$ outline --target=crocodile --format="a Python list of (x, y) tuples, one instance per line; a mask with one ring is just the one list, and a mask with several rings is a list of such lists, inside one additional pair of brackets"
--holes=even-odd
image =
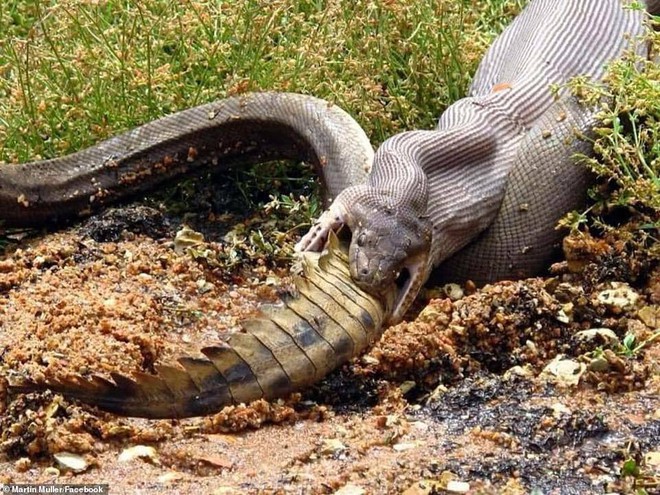
[[(293, 288), (282, 292), (279, 304), (263, 304), (258, 315), (242, 321), (242, 331), (235, 331), (223, 344), (200, 349), (203, 357), (184, 356), (178, 359), (178, 365), (155, 365), (156, 374), (135, 372), (130, 376), (112, 372), (109, 380), (97, 374), (85, 378), (76, 374), (48, 379), (44, 384), (28, 381), (9, 387), (12, 393), (29, 392), (46, 388), (110, 412), (126, 416), (157, 418), (179, 418), (205, 415), (216, 412), (229, 405), (282, 397), (318, 382), (337, 367), (365, 351), (380, 337), (388, 312), (387, 300), (375, 297), (352, 283), (348, 267), (347, 245), (332, 234), (323, 252), (305, 252), (296, 263)], [(389, 293), (394, 297), (395, 287)]]
[[(156, 374), (111, 375), (111, 380), (94, 376), (51, 380), (43, 385), (27, 382), (10, 387), (17, 392), (46, 387), (120, 414), (153, 417), (180, 417), (210, 413), (228, 404), (282, 396), (316, 381), (370, 345), (387, 325), (400, 320), (433, 270), (446, 278), (486, 281), (531, 275), (545, 266), (560, 235), (553, 229), (560, 215), (583, 204), (592, 175), (572, 160), (574, 153), (591, 153), (589, 137), (596, 120), (594, 109), (581, 105), (563, 85), (579, 74), (598, 80), (604, 76), (606, 62), (622, 56), (627, 49), (646, 57), (646, 44), (636, 41), (644, 32), (645, 13), (617, 0), (532, 0), (491, 46), (477, 70), (468, 95), (450, 106), (441, 116), (436, 130), (403, 132), (385, 141), (374, 154), (365, 135), (347, 113), (312, 97), (287, 94), (251, 94), (192, 109), (156, 121), (71, 156), (52, 160), (0, 168), (0, 216), (9, 224), (38, 224), (99, 207), (114, 199), (143, 191), (184, 172), (275, 158), (304, 158), (315, 164), (325, 188), (328, 208), (297, 246), (304, 267), (292, 293), (284, 295), (281, 305), (264, 309), (259, 317), (249, 320), (223, 345), (202, 349), (203, 358), (181, 357), (178, 366), (158, 366)], [(348, 248), (333, 240), (334, 232), (346, 225), (352, 234)], [(646, 2), (649, 13), (660, 14), (660, 0)]]

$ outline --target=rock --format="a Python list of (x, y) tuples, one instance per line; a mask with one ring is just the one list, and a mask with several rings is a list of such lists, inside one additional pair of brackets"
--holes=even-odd
[(380, 362), (378, 359), (367, 354), (366, 354), (362, 356), (361, 360), (363, 364), (372, 366), (376, 366), (380, 364)]
[(401, 391), (401, 393), (405, 395), (415, 388), (418, 384), (414, 381), (407, 380), (407, 381), (402, 382), (400, 386), (399, 387)]
[(420, 445), (416, 442), (404, 442), (402, 443), (398, 443), (393, 445), (393, 449), (398, 452), (402, 452), (408, 450), (414, 449)]
[(603, 356), (597, 356), (590, 361), (588, 365), (588, 370), (596, 372), (605, 372), (610, 369), (610, 365), (608, 360)]
[(200, 294), (204, 294), (213, 290), (215, 288), (214, 287), (213, 283), (209, 282), (205, 279), (201, 278), (195, 282), (198, 290)]
[(196, 458), (200, 461), (213, 467), (221, 469), (231, 469), (234, 464), (232, 461), (225, 457), (217, 455), (204, 455)]
[(17, 471), (22, 473), (28, 471), (32, 464), (32, 461), (27, 457), (22, 457), (17, 460), (14, 463), (15, 468)]
[(579, 383), (580, 378), (586, 369), (586, 365), (569, 359), (564, 359), (564, 356), (558, 355), (545, 367), (542, 373), (549, 380), (559, 384), (574, 386)]
[(208, 434), (203, 436), (213, 442), (226, 444), (231, 445), (235, 444), (238, 440), (235, 435), (223, 434), (214, 434)]
[(446, 490), (451, 493), (465, 493), (469, 492), (470, 488), (469, 483), (465, 482), (452, 480), (447, 483)]
[(622, 283), (612, 283), (612, 288), (604, 290), (597, 294), (596, 299), (601, 303), (613, 309), (620, 310), (628, 310), (633, 308), (638, 300), (639, 296), (635, 291), (626, 284)]
[(56, 478), (60, 476), (60, 470), (54, 467), (51, 466), (44, 469), (44, 475), (48, 476), (49, 477)]
[(340, 440), (336, 439), (324, 439), (320, 452), (322, 455), (327, 456), (335, 455), (347, 449), (346, 445), (343, 444)]
[(569, 416), (573, 413), (572, 412), (568, 407), (561, 403), (557, 402), (552, 405), (551, 408), (553, 411), (553, 415), (555, 418), (559, 418), (563, 415)]
[(514, 377), (525, 377), (530, 378), (535, 376), (536, 374), (532, 366), (528, 364), (522, 365), (524, 366), (517, 365), (510, 368), (505, 372), (503, 378), (506, 380), (510, 380)]
[(213, 495), (241, 495), (246, 492), (242, 490), (234, 487), (228, 486), (222, 486), (217, 488), (213, 491)]
[(185, 478), (185, 476), (183, 473), (176, 471), (170, 471), (163, 474), (158, 477), (158, 482), (165, 484), (173, 483), (181, 480)]
[(137, 445), (123, 450), (118, 457), (118, 462), (125, 462), (132, 461), (139, 458), (158, 464), (158, 456), (156, 451), (153, 447), (149, 446), (141, 445)]
[(63, 469), (78, 473), (83, 472), (88, 469), (89, 465), (85, 458), (77, 454), (72, 453), (68, 452), (60, 452), (53, 455), (54, 458), (62, 469)]
[(366, 490), (363, 488), (356, 485), (349, 484), (344, 486), (338, 490), (333, 493), (336, 495), (362, 495), (366, 494)]
[(413, 484), (402, 493), (402, 495), (429, 495), (432, 493), (442, 493), (444, 487), (440, 481), (432, 480), (419, 480)]
[(184, 253), (187, 248), (197, 246), (204, 243), (204, 235), (186, 226), (184, 226), (175, 234), (174, 245), (174, 249), (176, 253), (180, 255)]
[(615, 332), (608, 328), (591, 328), (593, 329), (584, 330), (577, 332), (575, 335), (576, 338), (583, 341), (595, 341), (598, 343), (604, 342), (612, 344), (618, 343), (619, 339)]
[(452, 479), (451, 479), (454, 475), (451, 473), (443, 473), (440, 480), (432, 480), (426, 479), (420, 480), (414, 483), (407, 489), (403, 493), (403, 495), (428, 495), (447, 492), (452, 493), (468, 493), (470, 489), (469, 483)]
[(464, 296), (464, 292), (461, 286), (455, 283), (450, 283), (443, 286), (442, 290), (451, 301), (455, 301), (462, 298)]
[(563, 304), (560, 310), (557, 314), (556, 319), (561, 322), (566, 324), (570, 323), (573, 319), (575, 304), (571, 301)]
[(660, 451), (653, 451), (645, 454), (644, 459), (645, 464), (649, 467), (655, 470), (660, 470)]
[(638, 311), (637, 315), (640, 320), (647, 326), (653, 329), (656, 329), (660, 327), (660, 307), (654, 305), (652, 306), (645, 306)]

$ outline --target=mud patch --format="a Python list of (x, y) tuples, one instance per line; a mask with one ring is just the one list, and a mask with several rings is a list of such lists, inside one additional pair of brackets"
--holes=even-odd
[(143, 235), (155, 239), (171, 236), (172, 230), (169, 222), (160, 211), (150, 207), (130, 205), (122, 208), (111, 208), (85, 221), (79, 229), (80, 236), (91, 238), (97, 242), (115, 242), (127, 236)]

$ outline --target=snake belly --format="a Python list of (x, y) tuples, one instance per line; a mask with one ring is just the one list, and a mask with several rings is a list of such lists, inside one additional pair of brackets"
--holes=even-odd
[[(111, 375), (112, 381), (95, 375), (60, 378), (37, 384), (27, 381), (9, 388), (17, 393), (46, 387), (120, 414), (150, 417), (183, 417), (210, 413), (230, 404), (280, 396), (312, 384), (371, 344), (379, 336), (386, 322), (399, 320), (434, 267), (441, 278), (471, 278), (481, 283), (507, 277), (530, 275), (542, 268), (558, 238), (553, 226), (563, 213), (582, 204), (591, 177), (570, 159), (575, 152), (589, 152), (588, 142), (578, 137), (589, 133), (594, 123), (593, 112), (579, 105), (565, 89), (555, 93), (550, 86), (563, 84), (576, 74), (600, 80), (606, 62), (620, 56), (643, 31), (644, 12), (624, 8), (618, 0), (532, 0), (488, 51), (477, 72), (468, 96), (447, 109), (435, 130), (405, 132), (388, 139), (374, 155), (365, 134), (348, 115), (324, 101), (298, 95), (271, 93), (247, 95), (198, 107), (156, 121), (73, 155), (48, 161), (0, 167), (0, 216), (7, 225), (36, 225), (89, 211), (110, 201), (144, 191), (181, 174), (236, 164), (283, 158), (305, 159), (315, 164), (326, 190), (328, 203), (339, 207), (354, 236), (348, 253), (330, 234), (325, 253), (302, 253), (304, 267), (294, 292), (284, 296), (280, 306), (265, 308), (260, 316), (243, 323), (244, 332), (233, 335), (226, 344), (200, 350), (203, 356), (181, 358), (176, 366), (156, 366), (157, 374)], [(362, 247), (356, 233), (370, 226), (354, 212), (373, 209), (386, 197), (387, 214), (395, 217), (389, 237), (401, 237), (394, 213), (404, 210), (432, 223), (428, 252), (413, 263), (404, 258), (412, 273), (404, 294), (386, 276), (374, 290), (364, 290), (352, 271)], [(660, 0), (651, 0), (646, 7), (656, 15), (660, 9)], [(380, 252), (386, 266), (391, 253)], [(636, 51), (645, 56), (642, 43)]]

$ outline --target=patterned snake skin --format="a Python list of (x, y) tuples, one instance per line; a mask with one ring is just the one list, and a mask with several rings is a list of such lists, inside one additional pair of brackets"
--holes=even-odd
[[(347, 224), (353, 234), (349, 254), (351, 277), (363, 288), (376, 294), (398, 282), (400, 287), (390, 321), (399, 321), (436, 266), (440, 277), (454, 279), (471, 278), (478, 283), (533, 274), (545, 265), (559, 237), (554, 228), (559, 216), (583, 203), (590, 178), (586, 171), (572, 163), (572, 154), (589, 151), (589, 144), (576, 136), (589, 133), (594, 121), (593, 112), (578, 105), (566, 89), (553, 90), (579, 74), (599, 81), (607, 63), (633, 46), (644, 57), (646, 46), (634, 40), (643, 33), (644, 11), (624, 5), (628, 0), (533, 0), (490, 47), (475, 76), (468, 96), (455, 103), (441, 116), (436, 130), (403, 132), (389, 139), (374, 154), (365, 135), (349, 115), (325, 102), (300, 95), (270, 93), (247, 95), (197, 107), (150, 123), (75, 154), (53, 160), (0, 167), (0, 218), (5, 225), (39, 225), (59, 218), (87, 212), (114, 199), (142, 192), (182, 173), (235, 164), (281, 158), (305, 159), (315, 163), (332, 205), (297, 246), (298, 250), (320, 251), (330, 231)], [(660, 13), (660, 0), (648, 0), (647, 9), (654, 14)]]
[[(155, 364), (155, 373), (142, 371), (128, 375), (50, 377), (37, 384), (29, 378), (9, 389), (15, 393), (48, 388), (119, 414), (156, 418), (194, 416), (214, 412), (229, 404), (280, 397), (310, 385), (361, 352), (380, 336), (386, 320), (399, 320), (434, 266), (442, 277), (455, 279), (469, 277), (480, 282), (535, 273), (544, 266), (558, 238), (553, 226), (564, 212), (580, 206), (591, 177), (570, 158), (576, 152), (589, 152), (588, 142), (577, 137), (589, 133), (594, 121), (592, 112), (578, 105), (564, 89), (557, 99), (549, 87), (581, 74), (601, 79), (604, 65), (632, 46), (644, 57), (647, 49), (633, 39), (643, 31), (644, 12), (622, 8), (619, 0), (533, 0), (490, 48), (476, 75), (469, 96), (455, 103), (442, 115), (436, 130), (405, 132), (386, 141), (374, 155), (367, 137), (349, 115), (324, 101), (301, 95), (265, 93), (232, 98), (165, 117), (71, 156), (48, 161), (0, 167), (0, 218), (10, 225), (39, 224), (90, 210), (111, 200), (138, 193), (186, 172), (277, 158), (305, 159), (315, 164), (325, 186), (330, 207), (300, 243), (302, 270), (295, 282), (296, 290), (283, 296), (280, 305), (264, 308), (259, 316), (243, 322), (244, 331), (232, 334), (225, 343), (201, 349), (201, 356), (182, 356), (174, 366)], [(345, 223), (353, 235), (348, 255), (331, 232)], [(660, 12), (660, 0), (646, 4), (651, 13)], [(327, 242), (324, 254), (314, 252)]]
[[(595, 122), (593, 112), (578, 105), (567, 89), (552, 91), (579, 74), (597, 80), (602, 79), (607, 61), (620, 57), (643, 31), (644, 11), (627, 7), (619, 0), (532, 0), (489, 49), (475, 76), (468, 96), (449, 107), (441, 116), (436, 130), (403, 132), (389, 139), (377, 150), (368, 183), (345, 190), (298, 245), (299, 249), (318, 249), (328, 231), (346, 223), (353, 233), (351, 274), (359, 285), (372, 288), (399, 278), (403, 285), (391, 321), (399, 320), (435, 267), (439, 278), (454, 280), (469, 278), (478, 283), (537, 274), (548, 261), (561, 235), (554, 230), (560, 216), (584, 203), (591, 176), (570, 158), (576, 153), (588, 153), (591, 146), (577, 135), (588, 135)], [(655, 15), (660, 11), (660, 1), (647, 2), (647, 9)], [(641, 42), (635, 47), (641, 56), (646, 56), (646, 46)]]

